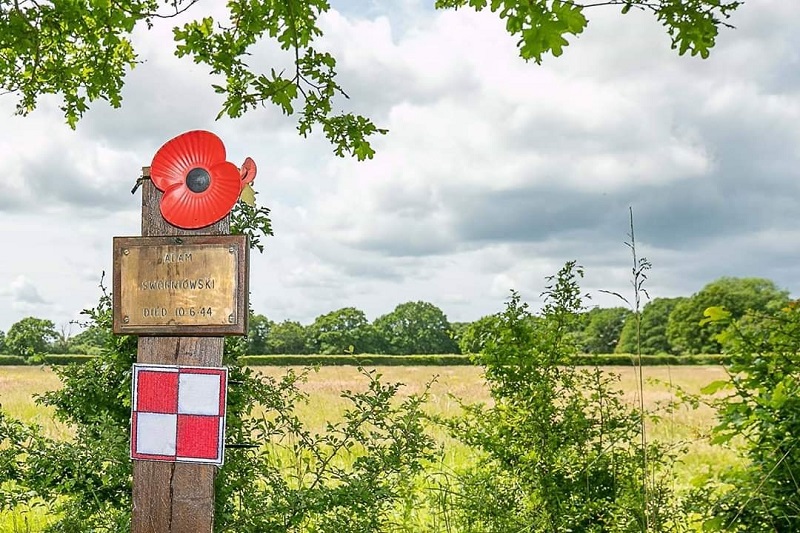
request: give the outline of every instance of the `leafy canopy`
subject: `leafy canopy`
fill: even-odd
[[[615,352],[632,354],[637,353],[637,335],[640,336],[641,353],[646,355],[667,354],[679,354],[667,339],[667,326],[670,314],[675,307],[686,298],[678,297],[674,298],[656,298],[646,304],[641,312],[639,329],[637,333],[637,323],[635,315],[630,315],[623,328]]]
[[[743,317],[747,311],[768,312],[782,307],[788,300],[788,292],[777,287],[773,281],[762,278],[740,278],[724,277],[708,284],[696,294],[678,303],[670,313],[666,332],[669,343],[673,350],[679,353],[720,353],[721,347],[716,337],[725,327],[718,322],[704,324],[705,310],[711,307],[724,307],[736,319]]]
[[[347,95],[336,79],[337,58],[319,47],[320,17],[332,7],[327,0],[228,0],[226,14],[216,19],[203,11],[197,0],[78,0],[62,1],[0,0],[0,93],[10,93],[17,97],[17,112],[24,115],[35,109],[42,94],[60,95],[66,121],[73,128],[94,100],[104,100],[120,108],[126,72],[145,61],[135,52],[134,33],[143,26],[147,29],[184,13],[197,14],[200,18],[174,27],[175,54],[208,67],[212,89],[226,98],[218,116],[238,117],[251,110],[269,104],[276,105],[285,115],[298,115],[298,132],[304,136],[320,127],[338,156],[351,155],[363,161],[375,155],[369,138],[388,131],[378,127],[366,116],[338,110]],[[587,3],[557,0],[436,0],[436,9],[472,8],[479,12],[488,8],[505,22],[507,32],[516,37],[521,58],[541,63],[545,54],[561,55],[569,37],[581,34],[587,25],[586,10],[592,6],[619,6],[624,14],[633,9],[651,12],[665,27],[677,52],[707,57],[721,27],[742,2],[735,0],[613,0]],[[248,62],[254,46],[263,41],[272,42],[287,54],[292,66],[288,71],[276,66],[253,66]]]
[[[597,354],[614,352],[620,340],[623,327],[632,315],[631,311],[622,307],[614,307],[612,308],[594,308],[584,314],[583,319],[586,325],[580,335],[580,349],[585,353]]]
[[[5,338],[5,346],[10,354],[27,357],[48,352],[52,342],[57,338],[57,335],[53,321],[32,317],[26,317],[11,326]]]
[[[267,353],[267,341],[275,324],[265,316],[261,314],[252,314],[249,319],[247,341],[246,353],[251,354],[262,354]]]
[[[315,353],[333,354],[352,353],[363,353],[373,351],[374,343],[372,329],[363,311],[352,307],[346,307],[317,317],[314,322],[309,328]]]
[[[273,324],[267,339],[267,351],[264,353],[273,354],[304,354],[309,352],[307,344],[307,332],[303,325],[296,321],[285,320],[282,322]]]
[[[377,334],[385,344],[382,348],[385,353],[402,355],[415,354],[439,354],[454,353],[458,352],[458,346],[454,340],[450,324],[446,316],[440,308],[428,302],[418,301],[400,304],[391,312],[376,319],[374,325]]]

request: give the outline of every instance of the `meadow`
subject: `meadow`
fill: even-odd
[[[657,420],[650,421],[647,429],[648,437],[672,443],[685,451],[676,465],[673,478],[677,488],[687,486],[694,476],[735,460],[733,451],[710,446],[706,437],[714,422],[714,414],[710,408],[702,406],[696,409],[681,407],[671,412],[663,410],[664,405],[675,398],[669,387],[674,384],[691,393],[698,393],[704,385],[727,376],[722,366],[644,366],[644,403],[649,412],[662,414]],[[468,402],[491,402],[481,374],[481,368],[469,366],[435,367],[431,366],[375,367],[385,381],[404,383],[399,396],[423,392],[427,383],[431,382],[427,411],[432,414],[455,415],[460,409],[458,399]],[[34,395],[60,387],[59,378],[47,367],[0,367],[0,404],[4,412],[19,419],[40,425],[48,436],[68,440],[72,435],[69,427],[53,419],[51,411],[35,403]],[[324,431],[326,422],[337,420],[348,402],[340,396],[342,390],[362,390],[367,382],[354,366],[327,366],[311,372],[300,388],[309,394],[308,402],[298,408],[298,413],[313,431]],[[14,533],[40,530],[47,517],[40,511],[17,510],[0,514],[0,533]],[[604,367],[605,371],[617,375],[626,400],[638,406],[639,400],[637,369],[630,367]],[[469,450],[450,440],[444,432],[434,428],[432,433],[445,447],[445,461],[453,465],[470,460]],[[283,367],[257,367],[259,371],[267,375],[280,376],[287,370]]]

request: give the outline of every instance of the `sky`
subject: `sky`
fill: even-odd
[[[80,310],[97,304],[102,271],[110,280],[113,236],[139,235],[140,198],[129,191],[162,143],[187,130],[206,129],[220,135],[234,164],[250,156],[258,163],[257,200],[271,209],[275,236],[267,240],[264,253],[251,255],[251,306],[275,321],[289,319],[307,323],[332,310],[354,305],[373,319],[408,301],[424,300],[439,306],[451,321],[471,321],[500,309],[512,288],[537,309],[546,278],[571,259],[585,267],[584,290],[591,295],[588,305],[612,306],[622,303],[600,290],[630,294],[629,206],[634,210],[637,251],[653,264],[645,286],[651,298],[690,295],[720,276],[765,276],[794,295],[800,293],[800,38],[800,4],[794,0],[751,0],[729,20],[737,29],[722,31],[709,59],[681,57],[671,49],[667,33],[650,15],[604,7],[588,10],[589,26],[557,59],[547,55],[542,65],[523,62],[500,20],[490,12],[432,11],[429,0],[335,2],[320,23],[325,33],[318,46],[337,57],[339,81],[351,99],[339,102],[343,110],[365,114],[390,133],[375,140],[376,158],[367,162],[338,158],[319,132],[305,140],[296,133],[296,121],[271,108],[258,109],[239,119],[215,119],[222,105],[205,67],[174,57],[170,20],[136,32],[134,44],[143,62],[127,75],[120,110],[97,101],[73,131],[64,123],[57,98],[43,97],[37,110],[26,117],[14,116],[15,96],[0,96],[0,158],[4,168],[0,186],[0,331],[26,316],[46,318],[75,334]],[[272,45],[260,45],[252,58],[266,69],[287,61]]]

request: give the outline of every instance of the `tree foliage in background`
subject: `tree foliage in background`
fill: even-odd
[[[401,355],[406,354],[440,354],[455,353],[459,350],[453,338],[453,334],[446,316],[441,309],[429,302],[418,301],[400,304],[391,312],[376,319],[374,323],[375,331],[384,344],[381,348],[382,353]]]
[[[670,344],[667,334],[667,327],[670,315],[674,308],[687,298],[680,297],[676,298],[656,298],[646,303],[641,314],[640,332],[641,340],[641,353],[646,355],[669,354],[681,354]],[[637,332],[636,317],[632,314],[626,321],[620,336],[615,352],[633,354],[637,352]]]
[[[7,350],[10,354],[26,357],[30,357],[37,354],[42,354],[50,351],[52,343],[57,337],[54,323],[50,320],[31,317],[26,317],[12,325],[9,329],[5,341]]]
[[[251,110],[271,103],[287,115],[298,115],[298,132],[305,137],[316,128],[322,131],[339,157],[348,154],[363,160],[375,155],[370,139],[377,134],[387,133],[365,116],[339,110],[347,95],[336,79],[337,58],[319,47],[320,16],[331,8],[327,0],[229,0],[216,18],[194,0],[142,0],[49,2],[29,0],[0,0],[0,89],[17,97],[17,113],[26,114],[35,109],[41,96],[49,94],[60,95],[65,119],[73,128],[94,100],[105,100],[115,108],[122,105],[122,90],[127,72],[144,61],[137,54],[133,40],[136,31],[188,13],[198,15],[196,19],[174,27],[175,54],[205,66],[210,74],[209,85],[225,98],[220,114],[236,118]],[[435,7],[441,9],[473,8],[478,11],[488,8],[504,22],[508,33],[517,38],[520,57],[540,63],[545,54],[561,55],[569,37],[579,35],[588,23],[588,7],[616,5],[625,13],[633,9],[651,12],[665,27],[677,52],[707,57],[721,27],[742,2],[737,0],[618,0],[596,3],[544,0],[436,0]],[[280,48],[292,65],[290,69],[251,61],[252,48],[265,40]]]
[[[399,354],[480,353],[495,326],[496,315],[488,315],[473,322],[449,323],[441,310],[429,302],[409,302],[369,324],[364,311],[351,307],[320,315],[313,324],[305,325],[288,319],[277,324],[261,314],[252,314],[243,349],[247,355],[328,353],[333,354],[354,353]],[[711,304],[722,304],[738,317],[748,309],[774,309],[786,300],[787,293],[776,288],[773,282],[759,278],[720,278],[692,297],[656,298],[644,306],[641,316],[642,353],[646,355],[668,354],[681,355],[694,346],[695,353],[716,353],[720,348],[713,336],[719,326],[699,326],[703,311]],[[580,350],[589,353],[634,353],[636,349],[636,324],[633,316],[625,308],[594,308],[583,314],[573,333]],[[94,325],[74,336],[65,337],[53,328],[34,328],[38,333],[30,336],[43,352],[57,350],[67,353],[96,355],[108,341],[109,332]],[[56,341],[63,336],[59,349]]]
[[[309,339],[313,348],[312,353],[332,354],[355,353],[368,353],[374,351],[374,336],[372,327],[363,311],[352,307],[346,307],[317,317],[309,327]]]
[[[282,322],[273,324],[267,339],[267,349],[266,354],[305,354],[310,353],[307,329],[303,325],[296,321],[285,320]]]
[[[259,314],[251,314],[249,318],[246,351],[247,354],[267,354],[267,341],[274,326],[273,322],[263,315]]]
[[[598,354],[613,353],[620,341],[621,334],[626,322],[634,314],[628,309],[623,307],[603,308],[596,307],[583,314],[582,321],[585,325],[579,335],[579,348],[583,353]]]
[[[731,356],[730,379],[711,383],[702,390],[707,394],[718,394],[709,401],[716,409],[719,422],[713,432],[712,444],[734,447],[743,459],[722,471],[713,470],[698,492],[701,496],[696,510],[706,518],[703,531],[762,533],[790,533],[800,531],[800,386],[800,304],[795,300],[780,309],[765,313],[751,312],[736,321],[726,309],[718,307],[708,309],[705,321],[716,329],[725,328],[718,338],[727,354]]]
[[[647,453],[648,461],[643,461],[644,450],[638,445],[641,414],[623,401],[621,392],[615,388],[616,377],[598,369],[579,369],[571,363],[579,351],[573,333],[581,320],[582,302],[578,280],[583,272],[571,261],[550,280],[541,317],[535,321],[517,293],[513,293],[503,312],[496,315],[496,326],[479,357],[494,404],[465,404],[465,414],[448,422],[453,436],[481,452],[479,460],[442,482],[443,509],[458,532],[506,533],[514,530],[536,533],[670,531],[678,529],[677,519],[665,503],[669,500],[668,483],[659,475],[667,457],[659,446],[650,443]],[[648,490],[641,490],[644,479]]]
[[[69,339],[68,353],[80,354],[97,355],[101,352],[104,347],[108,345],[112,333],[94,324],[88,324],[84,330]]]
[[[716,337],[724,327],[717,323],[702,325],[705,310],[710,307],[724,307],[734,319],[742,318],[747,311],[769,313],[782,307],[788,300],[788,291],[779,289],[772,280],[761,278],[742,278],[724,277],[708,284],[696,294],[678,303],[670,314],[667,327],[667,335],[671,348],[678,353],[687,354],[710,353],[720,353],[721,346]]]
[[[452,339],[456,345],[461,351],[461,341],[467,329],[471,324],[470,322],[457,321],[459,322],[450,322],[450,334]],[[460,353],[464,353],[463,351]]]

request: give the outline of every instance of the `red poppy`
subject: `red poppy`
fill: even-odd
[[[204,227],[219,221],[229,213],[236,203],[242,190],[242,173],[234,164],[226,161],[225,147],[220,139],[211,132],[197,130],[183,133],[164,144],[155,155],[151,165],[150,176],[153,183],[163,194],[160,205],[162,216],[171,224],[180,228],[193,229]]]

